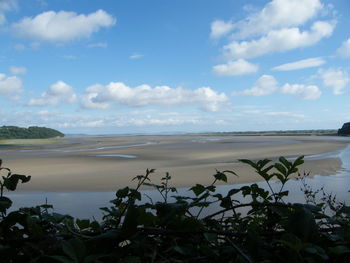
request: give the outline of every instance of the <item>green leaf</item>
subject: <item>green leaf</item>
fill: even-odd
[[[304,163],[304,156],[301,156],[299,157],[294,161],[293,166],[295,167],[300,165]]]
[[[285,167],[279,163],[275,163],[274,167],[283,175],[286,175],[287,173],[287,171]]]
[[[247,164],[256,169],[258,169],[258,167],[256,163],[250,160],[246,159],[240,159],[237,161]]]
[[[28,176],[17,174],[11,174],[9,177],[5,178],[4,177],[4,182],[3,184],[7,190],[13,191],[16,190],[17,186],[20,180],[23,183],[25,183],[29,181],[31,177],[32,176]]]
[[[0,197],[0,212],[4,212],[9,208],[11,207],[12,203],[12,202],[9,198],[2,196],[4,197]]]
[[[90,220],[86,219],[84,220],[76,219],[76,223],[80,230],[82,230],[90,227]]]
[[[116,196],[119,198],[123,198],[127,197],[128,194],[130,189],[128,188],[130,187],[126,187],[121,189],[120,189],[116,192]]]
[[[279,158],[279,162],[283,164],[285,167],[289,169],[292,165],[292,163],[290,162],[282,156],[282,157]]]
[[[206,190],[206,189],[203,185],[199,184],[196,184],[196,185],[190,188],[189,190],[190,190],[197,196],[198,196]]]
[[[227,182],[227,177],[224,173],[217,171],[216,175],[215,173],[214,176],[217,180]]]

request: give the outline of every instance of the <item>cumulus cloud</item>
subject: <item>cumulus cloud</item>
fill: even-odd
[[[4,1],[0,1],[0,25],[4,24],[6,21],[6,12],[12,11],[13,10],[17,8],[17,0],[8,0]]]
[[[131,55],[130,54],[129,58],[134,60],[135,59],[139,59],[143,57],[144,55],[137,53],[135,53]]]
[[[50,11],[44,12],[34,17],[27,17],[18,22],[13,24],[12,27],[17,36],[27,38],[34,39],[39,41],[62,42],[72,41],[76,39],[89,37],[92,33],[97,32],[103,27],[110,27],[116,23],[116,19],[112,16],[103,10],[99,10],[88,15],[82,14],[78,14],[74,12],[58,11],[60,12]]]
[[[316,21],[311,27],[311,31],[300,31],[300,29],[296,27],[269,31],[267,34],[256,40],[246,41],[233,41],[224,47],[224,53],[229,58],[251,58],[274,52],[281,52],[303,47],[310,46],[318,42],[323,38],[331,36],[335,26],[334,22]]]
[[[220,76],[231,76],[242,75],[257,72],[258,70],[258,66],[251,63],[243,59],[239,59],[235,61],[230,61],[225,64],[222,64],[214,66],[213,69],[214,74]]]
[[[350,38],[348,39],[342,43],[341,47],[337,50],[337,53],[342,56],[345,57],[350,57]]]
[[[61,104],[70,104],[75,102],[77,97],[73,90],[73,88],[64,82],[62,81],[58,81],[49,87],[49,88],[46,92],[42,93],[40,97],[31,99],[28,104],[30,106],[53,106]]]
[[[261,11],[251,14],[246,18],[232,25],[230,29],[237,28],[237,32],[234,33],[234,37],[242,39],[251,36],[261,35],[267,33],[271,30],[302,25],[309,20],[316,16],[323,8],[323,6],[319,0],[272,0],[271,2],[267,3]]]
[[[178,105],[187,105],[194,104],[198,105],[203,109],[209,111],[217,111],[220,109],[220,105],[226,103],[228,99],[224,93],[218,93],[208,87],[204,87],[193,90],[188,90],[181,88],[171,88],[167,86],[157,86],[153,88],[148,85],[141,85],[134,88],[129,87],[120,82],[112,82],[105,86],[95,85],[86,89],[86,94],[84,94],[81,101],[82,107],[87,108],[102,109],[106,108],[112,104],[119,104],[131,107],[143,107],[153,105],[163,106]]]
[[[215,39],[227,34],[228,33],[234,28],[234,24],[231,22],[227,22],[220,20],[216,20],[211,23],[211,30],[210,37],[214,39]]]
[[[20,67],[12,66],[11,68],[10,66],[10,70],[11,74],[16,75],[20,75],[25,74],[27,73],[27,69],[24,67]]]
[[[326,63],[325,60],[319,57],[315,57],[317,58],[311,58],[297,61],[280,65],[273,68],[272,69],[272,70],[281,71],[287,71],[296,70],[313,67],[317,67],[322,65]]]
[[[294,95],[300,98],[307,100],[313,100],[317,99],[321,96],[321,92],[320,90],[317,86],[313,85],[308,85],[308,86],[300,84],[292,84],[286,83],[286,84],[282,86],[282,88],[281,92],[285,94],[289,94]]]
[[[346,71],[339,69],[335,69],[329,68],[331,69],[323,70],[319,70],[319,75],[322,80],[325,87],[332,88],[333,90],[333,94],[336,95],[340,95],[344,93],[344,89],[350,84],[350,79]]]
[[[7,98],[13,99],[17,99],[19,94],[22,92],[22,81],[16,76],[6,76],[5,74],[1,74],[0,72],[0,96],[3,96]]]
[[[263,96],[268,95],[274,93],[277,89],[278,82],[277,81],[273,76],[269,75],[262,75],[255,83],[251,89],[247,89],[240,92],[234,92],[233,95],[239,95],[258,96]]]

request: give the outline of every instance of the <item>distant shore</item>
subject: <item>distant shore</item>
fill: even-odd
[[[68,137],[60,139],[60,143],[38,145],[14,146],[1,149],[1,158],[5,167],[11,168],[14,173],[32,175],[32,182],[20,186],[20,190],[29,190],[53,192],[96,191],[113,191],[126,185],[133,186],[132,177],[144,173],[147,168],[156,168],[156,173],[152,176],[156,182],[168,171],[172,177],[172,183],[179,187],[193,185],[197,183],[208,184],[212,182],[215,170],[234,170],[240,177],[232,176],[229,180],[229,184],[252,182],[261,180],[250,167],[237,161],[242,158],[257,160],[266,158],[274,160],[280,156],[291,157],[316,155],[340,151],[350,143],[350,139],[325,136],[254,136],[187,135],[146,135],[142,136],[126,136]],[[317,159],[306,160],[300,171],[310,172],[311,176],[316,174],[325,175],[334,174],[341,169],[341,160],[335,155]]]

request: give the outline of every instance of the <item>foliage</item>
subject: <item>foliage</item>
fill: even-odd
[[[349,136],[350,134],[350,122],[346,123],[344,123],[341,129],[338,130],[338,135],[347,136]]]
[[[307,202],[303,204],[295,203],[287,203],[284,199],[289,193],[284,189],[291,175],[298,172],[298,167],[304,162],[302,156],[292,162],[282,157],[274,163],[269,160],[260,160],[256,162],[249,160],[239,160],[255,169],[267,184],[270,190],[268,191],[255,184],[232,189],[224,195],[217,193],[215,184],[220,181],[227,182],[227,176],[237,176],[233,171],[218,171],[214,174],[213,183],[207,186],[197,184],[189,189],[190,194],[184,197],[176,193],[176,188],[170,186],[171,178],[169,174],[162,178],[160,185],[152,184],[151,177],[155,170],[147,170],[145,174],[135,176],[136,188],[126,187],[117,191],[111,207],[101,208],[104,213],[103,221],[83,220],[51,212],[52,206],[46,204],[7,213],[12,201],[4,195],[4,190],[15,190],[19,182],[26,183],[31,177],[11,173],[9,168],[0,167],[2,173],[0,205],[1,212],[0,227],[0,255],[3,262],[61,262],[65,263],[120,262],[297,262],[347,262],[350,252],[350,207],[336,201],[330,196],[325,195],[321,203],[317,203],[316,196],[319,192],[313,192],[305,183],[301,175]],[[143,201],[140,189],[143,185],[154,187],[160,194],[162,202]],[[271,180],[280,181],[280,188],[276,190],[271,185]],[[217,205],[218,209],[212,213],[210,206]],[[239,201],[238,195],[245,197],[243,202]]]
[[[48,128],[42,127],[33,126],[28,128],[23,128],[15,126],[3,126],[1,127],[0,128],[0,139],[40,139],[58,137],[62,137],[65,135],[60,132],[56,130]]]

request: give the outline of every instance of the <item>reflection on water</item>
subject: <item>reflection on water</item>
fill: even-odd
[[[99,154],[94,156],[99,157],[115,157],[119,158],[134,159],[138,157],[134,155],[118,154]]]
[[[83,152],[98,151],[116,149],[122,149],[127,148],[138,147],[143,146],[156,144],[156,142],[147,142],[143,143],[135,144],[121,145],[107,146],[91,148],[68,149],[48,149],[32,150],[28,149],[22,150],[19,151],[23,152],[27,152],[46,153],[68,153]]]
[[[67,213],[73,216],[81,218],[92,218],[101,219],[102,213],[99,209],[101,207],[111,206],[108,201],[115,198],[115,192],[85,192],[63,193],[37,192],[24,192],[18,193],[7,193],[14,203],[12,209],[17,209],[21,207],[44,204],[46,198],[48,203],[54,205],[55,212],[60,213]],[[345,201],[349,206],[350,202],[350,143],[346,148],[337,154],[341,159],[343,169],[338,174],[330,176],[315,176],[312,178],[307,178],[306,181],[313,189],[318,189],[324,186],[327,193],[332,193],[337,195],[338,200]],[[294,202],[305,202],[303,193],[300,191],[301,183],[296,180],[290,180],[286,186],[290,192],[287,201]],[[250,184],[239,184],[237,185],[226,185],[218,186],[217,191],[223,195],[233,188],[239,188],[244,185]],[[153,201],[161,200],[161,196],[155,190],[144,190],[143,193],[153,199]],[[190,195],[188,188],[178,188],[178,194],[186,196]],[[278,182],[272,182],[273,189],[279,189],[280,185]],[[267,184],[259,181],[259,185],[267,190]],[[148,199],[145,195],[143,200],[148,201]],[[329,156],[329,154],[322,157],[324,158]]]

